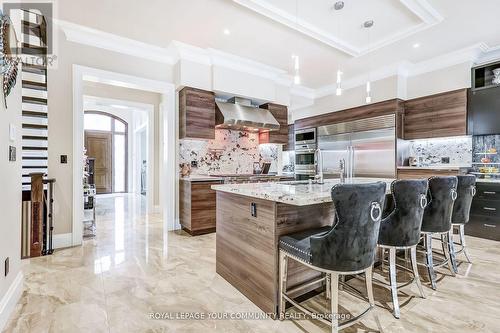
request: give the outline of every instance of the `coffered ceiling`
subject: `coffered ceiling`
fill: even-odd
[[[467,60],[457,56],[463,49],[470,53],[500,51],[500,21],[497,16],[500,9],[498,0],[459,1],[455,0],[344,0],[346,6],[339,13],[331,9],[336,0],[298,0],[298,21],[294,9],[295,0],[150,0],[146,1],[128,0],[55,0],[58,5],[58,19],[150,45],[159,50],[166,49],[175,40],[207,50],[219,51],[266,65],[279,71],[293,73],[292,53],[300,56],[300,75],[304,86],[318,90],[335,85],[335,72],[341,67],[346,81],[356,77],[366,81],[369,73],[398,69],[402,63],[405,68],[421,68],[437,59],[441,62]],[[372,42],[369,48],[366,32],[360,27],[367,19],[372,19],[376,22],[372,30]],[[162,57],[160,51],[150,57]]]
[[[234,0],[235,2],[275,21],[334,48],[338,49],[352,56],[357,56],[409,37],[416,33],[442,21],[443,17],[430,5],[424,0],[379,0],[375,1],[357,0],[338,1],[344,8],[335,9],[336,1],[312,0]],[[363,27],[363,23],[371,19],[375,24],[369,30]]]

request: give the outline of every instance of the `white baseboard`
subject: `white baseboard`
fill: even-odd
[[[0,331],[2,331],[7,323],[16,305],[22,294],[23,290],[23,275],[21,271],[20,271],[8,289],[4,296],[0,301]]]
[[[73,246],[72,241],[72,233],[67,233],[65,234],[59,234],[53,235],[53,248],[56,249],[64,248]]]

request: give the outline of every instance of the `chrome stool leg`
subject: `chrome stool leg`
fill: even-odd
[[[419,290],[420,294],[422,298],[426,298],[422,286],[418,270],[417,260],[416,251],[416,246],[411,248],[410,252],[412,268],[414,276],[415,281]]]
[[[391,291],[393,306],[393,314],[395,318],[399,319],[400,317],[400,311],[399,307],[398,294],[396,276],[396,250],[393,246],[389,250],[389,275],[390,279]]]
[[[453,263],[451,257],[450,247],[448,242],[449,240],[449,235],[448,233],[446,234],[441,234],[440,236],[442,249],[445,260],[444,264],[447,264],[452,276],[455,276],[455,271],[453,265]]]
[[[329,273],[325,273],[325,286],[326,284],[325,292],[326,298],[327,300],[331,299],[331,275]]]
[[[280,251],[279,257],[280,259],[279,267],[280,271],[279,290],[280,299],[279,300],[279,307],[278,311],[279,313],[279,319],[283,321],[286,310],[286,301],[284,297],[284,294],[286,294],[287,279],[287,275],[288,257],[283,251]]]
[[[469,256],[465,239],[465,232],[464,234],[465,225],[461,224],[459,227],[460,240],[460,244],[461,246],[468,263],[472,263]]]
[[[425,242],[426,256],[426,264],[431,285],[432,289],[436,290],[436,275],[434,269],[432,253],[432,234],[425,234],[425,239],[424,244]]]
[[[333,273],[330,275],[330,287],[331,309],[331,333],[337,333],[339,330],[338,320],[339,318],[338,312],[339,290],[339,274]]]
[[[453,229],[451,229],[448,233],[446,237],[448,242],[448,247],[449,257],[451,265],[451,267],[453,271],[453,273],[458,273],[458,269],[457,264],[455,251],[453,237]]]

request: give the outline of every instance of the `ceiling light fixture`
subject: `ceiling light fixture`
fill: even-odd
[[[224,35],[230,35],[231,34],[230,30],[226,28],[226,29],[223,30]]]
[[[372,102],[371,91],[371,58],[369,58],[368,81],[367,79],[366,86],[366,98],[365,100],[367,104],[371,103]],[[371,39],[370,28],[372,28],[374,24],[374,20],[369,20],[365,22],[364,22],[363,26],[368,30],[368,50],[370,50]]]
[[[299,60],[299,56],[295,55],[292,55],[292,58],[294,62],[294,69],[295,73],[294,78],[294,84],[298,85],[301,83],[300,72],[299,74],[300,67]]]
[[[419,43],[415,43],[414,45],[413,43],[413,48],[419,48],[420,46],[420,44]]]
[[[294,62],[294,78],[293,80],[295,85],[300,85],[301,81],[299,70],[300,70],[299,57],[298,55],[292,55],[292,58]],[[296,21],[296,25],[298,28],[298,0],[296,0],[295,6]]]
[[[343,72],[339,70],[337,70],[337,83],[336,94],[337,96],[341,96],[342,94],[341,80]]]
[[[335,3],[333,7],[335,10],[339,10],[343,9],[345,4],[344,5],[344,1],[339,1],[335,2]]]

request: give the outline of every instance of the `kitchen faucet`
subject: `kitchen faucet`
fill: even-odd
[[[322,152],[320,148],[319,148],[315,150],[316,170],[315,180],[317,184],[324,184],[323,171],[323,161]]]
[[[343,184],[345,183],[345,163],[346,165],[345,159],[341,159],[339,164],[340,170],[339,172],[340,176],[340,183]]]

